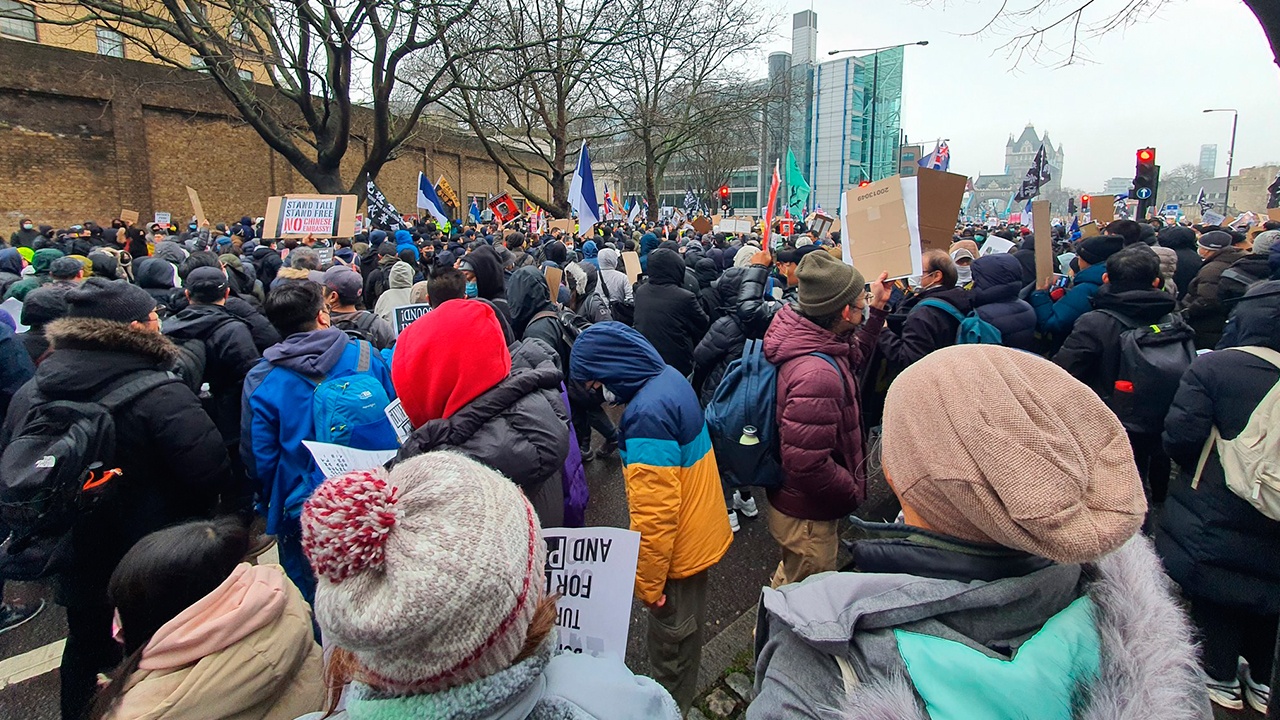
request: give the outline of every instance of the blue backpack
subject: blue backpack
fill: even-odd
[[[777,368],[764,357],[762,340],[746,340],[741,358],[731,362],[705,411],[705,417],[720,472],[726,483],[732,487],[756,486],[766,489],[775,489],[781,486],[783,477],[776,417],[777,389]],[[821,353],[809,353],[827,361],[843,379],[843,375],[832,356]]]
[[[945,311],[958,321],[959,323],[955,344],[982,344],[1003,345],[1002,332],[994,325],[984,320],[977,315],[976,310],[964,315],[950,304],[940,300],[930,298],[920,302],[917,307],[931,307]]]
[[[371,344],[365,341],[351,339],[359,345],[359,359],[354,369],[316,380],[311,403],[315,440],[359,449],[374,450],[393,449],[399,446],[397,435],[384,411],[391,401],[385,389],[378,379],[369,373],[373,349]]]

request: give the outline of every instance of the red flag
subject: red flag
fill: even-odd
[[[779,169],[778,161],[775,161],[775,167],[773,173],[770,189],[768,203],[765,214],[762,235],[762,247],[766,249],[770,247],[770,236],[780,182]]]

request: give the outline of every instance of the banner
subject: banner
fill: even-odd
[[[437,182],[435,188],[441,200],[447,204],[455,210],[460,209],[459,201],[455,192],[444,176],[442,175]]]
[[[366,202],[368,211],[367,215],[374,225],[392,231],[405,228],[399,211],[387,200],[385,196],[371,179],[367,183],[367,193]]]
[[[545,595],[560,595],[557,604],[558,650],[597,656],[610,656],[625,659],[640,538],[637,532],[613,527],[589,527],[585,528],[545,528],[542,534],[546,544]]]
[[[493,213],[496,218],[502,223],[508,222],[519,216],[519,209],[515,202],[509,193],[505,193],[488,201],[488,207]]]
[[[275,239],[287,237],[304,237],[310,235],[318,238],[331,237],[353,237],[356,231],[355,224],[357,201],[356,195],[287,195],[269,197],[263,230],[264,237]]]

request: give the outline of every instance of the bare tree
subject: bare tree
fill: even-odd
[[[1194,200],[1204,180],[1211,176],[1201,169],[1199,165],[1188,163],[1177,166],[1167,171],[1162,171],[1159,182],[1159,197],[1161,203],[1188,200]]]
[[[667,175],[679,174],[708,207],[716,207],[719,201],[715,191],[722,185],[729,184],[732,173],[757,163],[763,120],[763,103],[767,89],[765,82],[744,83],[733,81],[716,83],[709,91],[689,100],[693,103],[710,105],[698,111],[708,114],[719,112],[714,121],[705,123],[693,129],[688,144],[674,155],[666,170]]]
[[[416,132],[424,109],[453,90],[480,90],[452,71],[469,54],[517,52],[526,48],[486,38],[482,27],[491,8],[480,0],[161,0],[145,3],[122,0],[47,0],[64,14],[42,21],[65,25],[91,24],[109,27],[163,62],[179,68],[197,67],[205,70],[248,125],[321,193],[362,192],[364,187]],[[363,145],[355,177],[343,177],[342,164],[354,141]],[[256,78],[241,75],[256,68],[262,71]],[[264,77],[270,85],[254,83]]]

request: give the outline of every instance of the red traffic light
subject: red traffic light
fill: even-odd
[[[1081,196],[1081,199],[1082,203],[1086,203],[1090,201],[1090,196],[1086,194]]]
[[[730,194],[730,190],[727,185],[723,185],[719,187],[718,192],[720,198],[724,199],[728,198]]]
[[[871,184],[869,180],[860,180],[858,187],[863,187]]]
[[[1137,151],[1137,159],[1139,163],[1145,164],[1154,162],[1155,154],[1154,150],[1150,148],[1145,148]]]

